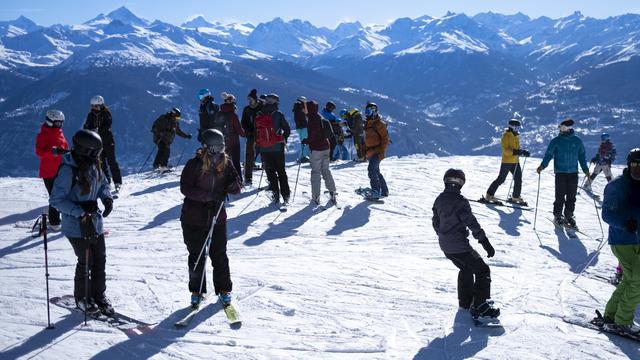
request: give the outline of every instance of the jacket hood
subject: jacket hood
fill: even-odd
[[[223,112],[233,112],[237,109],[236,108],[235,104],[228,103],[224,103],[220,105],[220,111]]]
[[[278,110],[278,108],[277,104],[264,104],[262,107],[261,111],[265,112],[266,113],[271,113]]]
[[[307,109],[307,113],[310,115],[314,115],[318,114],[318,112],[319,106],[317,102],[313,101],[309,101],[307,102],[306,103]]]
[[[69,152],[62,155],[62,163],[73,167],[77,167],[77,164],[74,159],[71,152]]]

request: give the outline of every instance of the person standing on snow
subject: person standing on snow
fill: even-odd
[[[256,114],[262,109],[262,101],[257,99],[257,89],[252,89],[247,98],[248,100],[248,105],[244,107],[242,115],[241,124],[246,136],[244,171],[244,175],[245,185],[252,186],[252,174],[256,158],[256,151],[255,138],[256,134],[255,123]]]
[[[35,152],[40,159],[40,164],[39,175],[43,180],[48,193],[50,196],[59,167],[62,162],[62,155],[68,151],[68,143],[62,130],[65,118],[63,113],[59,110],[47,110],[45,120],[36,138]],[[49,205],[48,212],[49,226],[52,231],[60,231],[61,227],[61,223],[60,214],[55,207]]]
[[[591,190],[591,184],[599,174],[603,171],[608,183],[612,180],[611,164],[615,161],[616,151],[614,144],[610,141],[610,137],[608,133],[603,133],[601,136],[601,143],[597,154],[592,158],[590,162],[596,165],[593,172],[589,178],[585,185],[586,190]]]
[[[589,178],[589,169],[585,159],[585,149],[582,140],[575,135],[573,128],[574,120],[570,119],[565,119],[559,126],[559,135],[552,139],[547,148],[545,155],[541,164],[536,170],[539,175],[543,169],[547,167],[551,159],[554,158],[555,186],[555,200],[553,210],[555,224],[576,228],[576,222],[574,216],[576,198],[578,183],[578,163],[579,163],[585,175]],[[563,206],[564,208],[564,219],[563,216]]]
[[[236,99],[234,95],[224,92],[223,91],[222,96],[224,103],[220,105],[220,110],[218,113],[219,121],[220,123],[224,122],[223,131],[222,132],[225,138],[225,152],[229,155],[242,183],[242,175],[240,147],[240,136],[246,137],[246,135],[242,128],[238,117],[236,113]]]
[[[330,194],[331,200],[335,205],[336,199],[336,186],[329,167],[330,159],[330,144],[323,126],[323,122],[329,122],[321,117],[318,113],[319,104],[314,101],[308,101],[303,104],[303,110],[308,119],[308,137],[302,140],[303,144],[307,144],[311,152],[310,157],[311,172],[312,202],[315,205],[320,205],[320,194],[321,176],[325,182],[325,186]],[[325,125],[330,127],[330,124]]]
[[[466,181],[464,171],[457,169],[450,169],[445,172],[443,179],[446,188],[436,199],[433,206],[432,225],[438,237],[440,247],[444,254],[459,269],[458,278],[458,298],[460,308],[469,310],[474,318],[482,317],[497,318],[500,314],[500,310],[494,307],[492,301],[490,301],[491,287],[490,269],[480,256],[470,245],[468,237],[470,229],[474,238],[478,240],[487,253],[487,257],[493,257],[495,252],[484,231],[473,214],[468,200],[461,195],[461,189]]]
[[[101,160],[103,172],[107,178],[108,182],[113,181],[116,194],[120,190],[122,183],[122,178],[119,166],[116,159],[114,135],[112,131],[112,116],[110,111],[106,105],[103,96],[97,95],[90,99],[91,108],[84,123],[83,128],[96,132],[101,138],[103,145],[103,149],[101,155]],[[111,177],[108,175],[110,170]]]
[[[179,125],[179,122],[181,115],[180,109],[174,108],[167,113],[162,115],[156,119],[152,127],[153,138],[153,142],[159,147],[153,164],[154,169],[163,170],[168,170],[168,162],[170,155],[170,147],[176,135],[180,136],[187,139],[191,139],[193,136],[182,131]]]
[[[219,106],[215,102],[210,90],[206,88],[203,88],[198,91],[197,97],[200,101],[199,110],[199,126],[197,140],[200,141],[201,134],[208,129],[212,129],[215,128],[215,120],[217,115],[219,111]]]
[[[384,159],[389,140],[386,124],[382,121],[378,113],[378,106],[374,103],[368,102],[365,109],[366,122],[364,130],[365,132],[365,155],[368,160],[368,174],[372,191],[372,198],[377,199],[388,196],[389,192],[386,181],[380,171],[380,162]]]
[[[201,134],[201,140],[202,148],[197,151],[196,156],[187,162],[181,174],[180,185],[181,192],[185,197],[180,218],[184,241],[189,254],[188,259],[189,280],[188,287],[191,294],[191,306],[197,308],[207,290],[207,284],[204,269],[207,255],[201,253],[205,247],[212,224],[213,228],[209,252],[213,267],[213,278],[214,290],[223,304],[228,304],[231,300],[232,282],[230,276],[229,263],[226,251],[227,238],[226,213],[224,201],[228,194],[239,194],[242,186],[241,180],[229,157],[224,151],[225,147],[224,136],[220,131],[213,129],[208,129]]]
[[[494,195],[499,186],[504,183],[506,178],[509,173],[513,174],[514,186],[512,195],[507,202],[528,206],[520,196],[522,183],[522,169],[519,162],[519,156],[521,155],[526,157],[530,156],[529,151],[520,148],[519,132],[520,124],[519,120],[513,119],[509,121],[508,126],[505,130],[501,139],[502,155],[502,162],[498,177],[491,184],[485,196],[485,200],[492,202],[498,201]]]
[[[622,175],[607,184],[604,191],[604,197],[602,207],[602,219],[609,224],[608,242],[622,269],[624,275],[606,305],[604,315],[605,325],[613,330],[634,335],[640,335],[640,328],[633,321],[635,309],[640,303],[640,236],[638,230],[638,224],[640,220],[640,148],[633,148],[627,156],[627,166]]]
[[[105,268],[106,264],[106,250],[103,229],[103,219],[109,215],[113,208],[113,200],[107,180],[101,169],[100,162],[100,154],[102,150],[102,141],[99,135],[92,131],[84,129],[76,132],[72,139],[73,145],[71,152],[63,155],[61,165],[54,183],[49,202],[54,207],[62,214],[62,232],[69,239],[77,259],[74,281],[74,297],[78,308],[89,313],[95,313],[99,311],[108,316],[112,316],[114,311],[109,299],[105,296],[106,284]],[[100,212],[97,201],[98,197],[102,202],[105,211]],[[85,278],[90,274],[90,281]]]
[[[303,109],[307,100],[304,96],[300,96],[296,101],[293,106],[292,111],[294,115],[294,119],[296,127],[296,131],[301,141],[308,137],[308,122],[307,117]],[[309,152],[308,148],[305,144],[301,143],[300,154],[297,161],[299,163],[306,163],[310,161],[308,156]]]
[[[321,111],[321,116],[327,120],[331,123],[333,129],[334,137],[330,139],[330,156],[332,162],[337,160],[334,154],[337,145],[337,141],[339,133],[337,130],[340,130],[340,134],[342,129],[339,129],[339,121],[333,113],[336,107],[336,106],[333,102],[329,101]]]
[[[352,137],[353,142],[356,152],[356,157],[353,161],[360,162],[366,161],[364,153],[363,131],[364,131],[362,115],[358,109],[355,108],[348,111],[345,109],[340,112],[340,117],[346,122]]]

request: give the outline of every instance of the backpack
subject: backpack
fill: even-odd
[[[280,142],[284,142],[284,136],[276,134],[275,130],[273,126],[272,114],[259,113],[256,117],[255,121],[256,129],[256,144],[261,148],[268,148],[273,146]]]
[[[332,125],[329,121],[321,117],[321,121],[324,138],[328,140],[334,138],[334,134],[333,130]]]

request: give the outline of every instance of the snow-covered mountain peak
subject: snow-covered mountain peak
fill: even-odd
[[[181,27],[188,28],[196,28],[205,27],[203,28],[213,27],[217,25],[208,21],[201,15],[198,16],[182,24]]]
[[[126,24],[140,26],[147,26],[149,23],[149,21],[138,17],[134,14],[127,8],[123,6],[119,8],[107,14],[107,15],[102,14],[84,23],[87,25],[91,25],[96,26],[105,25],[110,23],[114,20],[118,20]]]

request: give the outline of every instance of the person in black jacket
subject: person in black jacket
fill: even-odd
[[[301,142],[301,145],[299,157],[297,161],[300,163],[305,163],[309,162],[309,153],[308,146],[302,143],[303,139],[307,138],[308,134],[307,130],[308,124],[308,120],[306,115],[304,111],[304,107],[307,100],[305,96],[300,96],[294,104],[292,111],[294,115],[294,119],[297,133]]]
[[[490,269],[477,252],[470,246],[468,238],[469,233],[468,228],[486,251],[488,257],[493,257],[495,252],[483,230],[473,214],[468,200],[461,195],[461,189],[465,182],[465,175],[463,171],[458,169],[448,169],[444,176],[445,189],[436,199],[433,206],[433,212],[432,225],[438,237],[441,250],[460,270],[458,276],[458,298],[460,308],[469,309],[474,318],[481,317],[498,317],[500,313],[498,308],[493,307],[493,302],[489,300],[490,296]]]
[[[252,185],[252,174],[255,163],[256,156],[255,133],[255,117],[262,107],[262,102],[257,98],[257,89],[252,89],[247,98],[248,100],[248,105],[244,107],[241,120],[241,125],[246,135],[245,153],[244,172],[245,185]]]
[[[109,183],[113,180],[116,194],[119,191],[122,184],[122,179],[120,169],[116,159],[115,150],[115,145],[114,136],[112,130],[112,116],[108,108],[105,104],[103,96],[97,95],[90,99],[91,109],[82,128],[98,133],[101,138],[103,145],[101,156],[102,169]],[[109,175],[109,169],[111,172],[111,178]]]
[[[197,141],[201,141],[201,134],[208,129],[216,128],[216,117],[219,111],[219,106],[215,102],[213,97],[208,89],[204,88],[200,89],[197,96],[200,101],[199,112],[199,125]]]
[[[176,135],[187,139],[191,139],[193,135],[185,133],[180,127],[179,122],[181,115],[180,109],[174,107],[171,111],[160,116],[153,124],[152,128],[153,138],[153,142],[159,147],[153,164],[154,169],[168,170],[168,162],[170,155],[170,147]]]

